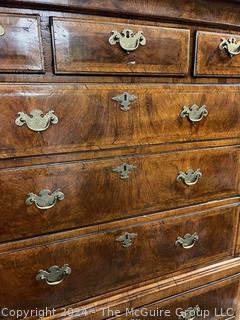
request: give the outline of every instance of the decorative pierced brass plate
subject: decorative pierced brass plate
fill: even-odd
[[[232,37],[228,39],[222,38],[220,43],[219,48],[220,50],[224,50],[231,58],[234,56],[238,55],[240,52],[240,41],[237,41],[236,38]]]
[[[109,39],[109,43],[112,45],[116,45],[114,44],[119,43],[122,49],[126,51],[128,53],[135,50],[140,46],[138,45],[146,45],[146,39],[144,36],[142,31],[139,31],[135,33],[132,30],[128,29],[124,29],[124,30],[120,32],[116,31],[112,31],[112,34]]]
[[[119,236],[116,240],[120,242],[121,242],[122,246],[126,248],[132,245],[133,241],[133,239],[137,237],[137,234],[133,233],[131,233],[125,232],[123,235]]]
[[[26,124],[28,128],[34,131],[39,132],[47,130],[51,123],[52,124],[57,124],[58,122],[58,118],[54,113],[54,111],[50,111],[45,114],[41,111],[41,110],[35,109],[30,112],[30,115],[25,114],[24,112],[20,112],[18,113],[18,117],[15,121],[16,126],[22,126]]]
[[[201,310],[199,306],[198,305],[193,308],[191,307],[186,310],[180,312],[180,315],[178,316],[178,320],[192,320],[196,319],[199,315]]]
[[[177,176],[176,180],[179,182],[182,181],[187,185],[189,186],[194,185],[197,183],[202,176],[203,175],[200,169],[198,169],[195,171],[192,169],[190,169],[185,172],[180,171]]]
[[[188,234],[187,234],[182,238],[183,237],[178,237],[176,243],[176,245],[180,245],[185,249],[189,249],[193,248],[195,244],[199,239],[199,238],[197,234],[197,233],[192,234],[194,235]]]
[[[135,165],[130,165],[126,163],[123,164],[117,167],[112,169],[112,171],[120,174],[120,178],[124,180],[128,179],[129,177],[130,172],[137,168]]]
[[[51,266],[47,271],[43,270],[39,270],[38,275],[37,273],[36,280],[39,281],[44,281],[49,285],[57,285],[61,283],[64,279],[66,276],[71,274],[71,269],[66,263],[63,267],[55,266]]]
[[[208,112],[205,105],[204,105],[201,107],[197,106],[199,105],[194,104],[193,106],[189,108],[185,106],[184,106],[182,111],[181,111],[180,115],[182,118],[187,117],[188,117],[189,120],[194,123],[201,121],[202,119],[208,115]]]
[[[124,93],[118,96],[113,97],[112,99],[120,103],[120,109],[125,112],[130,110],[130,106],[131,102],[132,102],[137,99],[137,97],[133,95],[131,95],[127,92],[124,92]]]
[[[51,208],[56,204],[57,200],[61,200],[60,201],[64,199],[64,195],[59,188],[56,191],[52,192],[46,189],[44,189],[39,192],[39,195],[33,194],[35,193],[30,193],[29,192],[28,197],[26,200],[26,204],[29,205],[35,204],[35,206],[39,209],[45,210]]]

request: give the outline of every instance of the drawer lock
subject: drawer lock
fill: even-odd
[[[132,245],[133,241],[133,239],[137,237],[137,234],[133,233],[131,233],[125,232],[123,235],[119,236],[116,240],[120,242],[121,242],[122,246],[126,248]]]
[[[133,95],[131,95],[127,92],[124,92],[124,93],[118,96],[113,97],[112,99],[115,101],[119,102],[120,106],[120,109],[125,112],[130,110],[130,106],[131,102],[132,102],[137,99],[137,97]]]
[[[112,172],[115,172],[120,174],[120,178],[123,180],[125,180],[129,178],[129,174],[132,173],[130,172],[137,168],[136,166],[127,164],[128,163],[125,163],[117,167],[112,169]]]

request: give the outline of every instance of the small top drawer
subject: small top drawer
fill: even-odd
[[[64,73],[76,74],[79,73],[146,73],[170,75],[184,75],[188,72],[189,52],[189,38],[190,34],[189,30],[178,29],[123,23],[104,22],[64,18],[53,18],[52,23],[52,33],[54,49],[55,72],[59,74]]]
[[[229,77],[240,77],[240,35],[219,33],[203,32],[197,32],[196,43],[196,50],[194,72],[195,76],[206,76]]]
[[[36,16],[0,14],[0,53],[0,72],[25,72],[23,73],[42,72],[44,71],[43,62],[42,47],[40,34],[39,21],[39,17]]]

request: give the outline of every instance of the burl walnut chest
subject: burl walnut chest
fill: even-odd
[[[81,0],[0,0],[0,319],[89,320],[240,320],[240,225],[239,220],[240,176],[240,2],[209,0],[105,0],[101,1]]]

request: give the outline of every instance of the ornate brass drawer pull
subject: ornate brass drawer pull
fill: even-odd
[[[49,285],[57,285],[61,283],[64,279],[66,276],[71,274],[71,269],[66,263],[63,267],[55,266],[51,266],[47,271],[43,270],[39,270],[38,275],[37,273],[36,280],[39,281],[44,281]]]
[[[196,319],[199,315],[201,310],[199,306],[198,305],[193,308],[191,307],[186,310],[180,312],[179,317],[178,315],[178,320],[192,320]]]
[[[112,34],[109,39],[109,43],[112,45],[114,45],[117,43],[119,43],[122,49],[126,51],[128,53],[135,50],[140,46],[138,45],[143,45],[143,47],[146,43],[146,39],[144,36],[142,31],[139,31],[135,33],[132,30],[128,29],[124,29],[124,30],[120,32],[116,31],[112,31]]]
[[[182,111],[181,111],[180,115],[182,118],[187,117],[188,117],[189,120],[194,123],[201,121],[202,119],[208,115],[208,112],[205,105],[204,105],[201,107],[197,106],[199,105],[194,104],[191,108],[184,106]]]
[[[193,248],[195,244],[199,239],[199,238],[197,234],[197,233],[192,234],[194,235],[188,234],[187,234],[182,238],[183,237],[178,237],[176,243],[176,245],[180,245],[185,249],[189,249]]]
[[[5,34],[5,30],[3,26],[1,24],[0,27],[0,36],[3,36]]]
[[[18,117],[15,121],[16,126],[22,126],[26,124],[28,128],[36,132],[41,132],[47,130],[51,123],[52,124],[57,124],[58,122],[58,118],[54,113],[54,111],[50,111],[45,114],[40,110],[36,109],[35,109],[30,112],[30,115],[25,114],[24,112],[20,112],[18,113]]]
[[[35,193],[30,193],[29,192],[28,197],[26,200],[26,204],[29,205],[35,204],[35,206],[39,209],[45,210],[51,208],[56,204],[57,200],[61,200],[60,201],[64,199],[64,194],[58,188],[56,191],[52,192],[46,189],[44,189],[39,192],[39,195],[33,194]]]
[[[132,245],[133,241],[133,239],[137,237],[137,234],[133,233],[131,233],[125,232],[123,235],[119,236],[116,240],[120,242],[121,242],[122,246],[126,248]]]
[[[113,97],[112,99],[120,103],[120,109],[123,111],[128,111],[130,110],[130,106],[131,102],[132,102],[137,99],[137,97],[133,95],[131,95],[127,92],[124,92],[124,93],[118,96]]]
[[[198,169],[195,171],[192,169],[190,169],[185,172],[180,171],[177,176],[176,180],[179,182],[182,181],[187,185],[189,186],[194,185],[197,183],[202,176],[203,175],[200,169]]]
[[[238,55],[240,52],[240,41],[237,41],[236,38],[232,37],[228,39],[222,38],[219,46],[220,50],[224,50],[227,54],[228,53],[231,58],[236,55]]]
[[[130,172],[137,168],[136,166],[127,164],[128,163],[125,163],[117,167],[112,169],[112,171],[120,174],[120,178],[124,180],[128,179],[129,177]]]

